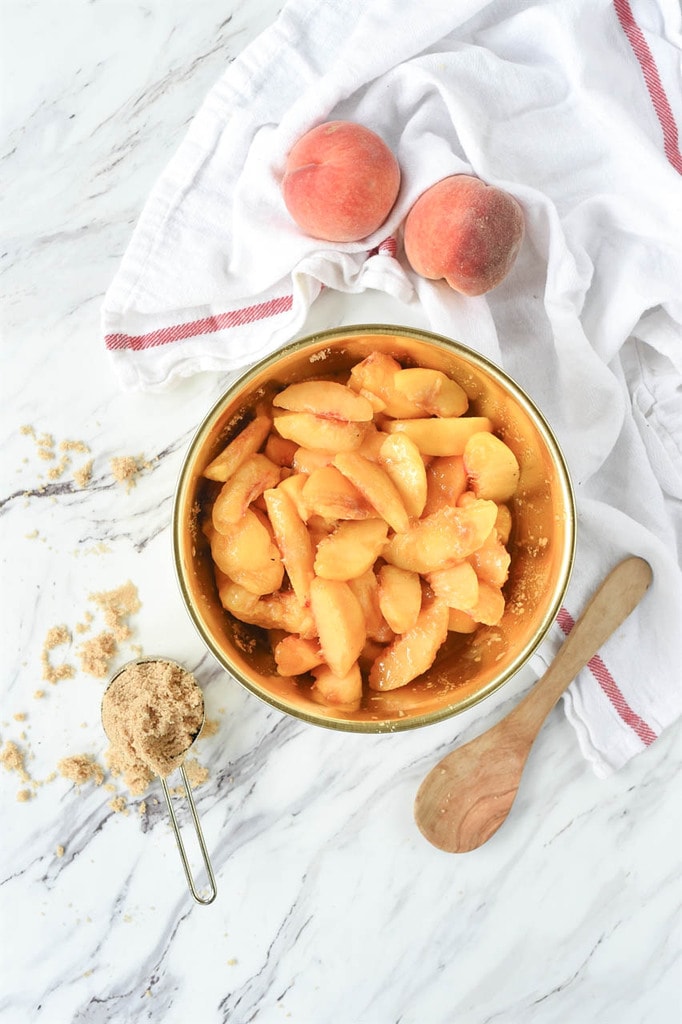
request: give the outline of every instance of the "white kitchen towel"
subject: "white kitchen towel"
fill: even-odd
[[[679,565],[682,484],[682,167],[677,126],[682,120],[680,11],[676,0],[421,0],[290,0],[275,23],[233,62],[206,98],[173,159],[154,187],[103,306],[103,336],[123,388],[154,389],[199,370],[233,371],[274,350],[300,332],[311,305],[324,286],[355,294],[372,288],[423,309],[431,329],[459,340],[499,363],[527,390],[549,419],[566,454],[578,496],[579,538],[575,569],[562,613],[536,659],[547,662],[598,582],[621,557],[632,552],[650,560],[656,581],[643,603],[571,688],[564,703],[585,755],[602,776],[623,765],[679,716],[682,709],[682,576]],[[279,186],[287,153],[296,139],[317,123],[332,119],[356,120],[378,132],[397,155],[403,180],[396,205],[383,228],[360,244],[328,244],[305,236],[289,218]],[[528,230],[510,277],[487,295],[470,299],[411,273],[401,249],[401,225],[414,200],[432,183],[455,172],[471,173],[514,194],[523,207]]]

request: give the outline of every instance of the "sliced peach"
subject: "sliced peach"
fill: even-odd
[[[495,528],[502,544],[506,546],[508,544],[511,533],[512,525],[512,515],[508,506],[504,504],[498,504],[498,512],[495,524]]]
[[[427,495],[427,475],[423,459],[416,445],[407,435],[401,434],[381,435],[384,439],[379,450],[379,462],[395,486],[410,517],[417,518],[423,513]]]
[[[478,627],[479,623],[474,620],[470,613],[459,609],[450,607],[448,619],[448,631],[465,634],[473,633]]]
[[[304,674],[323,662],[323,655],[317,639],[306,639],[294,634],[288,634],[278,641],[274,647],[273,653],[279,674],[283,676],[295,676]]]
[[[299,599],[304,603],[309,599],[310,584],[314,574],[313,564],[315,556],[310,536],[306,526],[299,516],[294,503],[285,491],[279,487],[263,492],[268,514],[274,533],[275,540],[294,591]]]
[[[364,519],[376,517],[376,511],[359,490],[335,466],[329,465],[313,471],[307,479],[301,493],[309,517],[315,515],[320,516],[325,519]]]
[[[385,432],[378,430],[371,426],[357,451],[361,455],[373,462],[380,462],[380,450],[384,442],[388,436]]]
[[[385,470],[355,452],[342,452],[335,457],[333,465],[354,485],[382,518],[397,532],[403,532],[409,528],[409,517],[399,492]]]
[[[479,588],[478,577],[472,565],[465,561],[443,569],[437,570],[427,575],[427,580],[434,593],[445,601],[449,607],[464,610],[472,608],[478,600]]]
[[[308,517],[307,526],[313,547],[316,550],[320,542],[330,535],[337,528],[338,524],[337,520],[333,519],[326,519],[321,516],[313,514]]]
[[[443,507],[456,504],[460,495],[467,489],[467,477],[462,455],[458,456],[440,457],[433,457],[426,468],[427,496],[423,512],[428,515]]]
[[[386,540],[388,529],[387,523],[380,519],[369,519],[361,521],[342,521],[334,532],[319,541],[314,559],[314,573],[322,578],[334,580],[349,580],[360,576],[372,567],[380,554]]]
[[[463,560],[475,551],[490,533],[497,513],[495,502],[479,501],[465,509],[446,507],[414,523],[407,532],[395,535],[389,539],[383,550],[382,557],[387,561],[402,568],[425,574]]]
[[[412,404],[421,409],[422,413],[444,417],[452,417],[461,416],[468,409],[468,397],[463,388],[456,382],[440,371],[433,369],[416,367],[399,370],[394,376],[393,385],[398,392]]]
[[[299,473],[295,473],[280,481],[278,487],[287,494],[292,501],[300,518],[305,522],[308,516],[308,510],[303,498],[303,489],[308,479],[307,475]]]
[[[433,664],[439,649],[447,636],[449,615],[448,608],[443,600],[436,598],[421,609],[414,627],[396,638],[375,661],[369,673],[369,686],[375,690],[385,691],[402,687],[423,673]]]
[[[305,447],[333,451],[351,451],[359,447],[370,425],[368,421],[356,422],[335,420],[304,412],[274,411],[274,429],[283,437]]]
[[[225,532],[240,519],[250,504],[267,489],[276,486],[280,479],[281,468],[273,463],[264,454],[254,454],[244,461],[224,484],[214,504],[212,514],[213,524],[218,531]]]
[[[349,381],[349,386],[362,395],[374,395],[383,406],[383,410],[374,409],[394,417],[423,416],[423,410],[401,394],[394,386],[394,377],[402,368],[399,362],[387,353],[374,352],[352,368]]]
[[[492,423],[487,417],[457,417],[397,419],[387,421],[384,428],[388,433],[404,433],[413,440],[423,455],[443,456],[462,455],[468,440],[476,433],[492,430]]]
[[[294,442],[284,438],[271,431],[267,438],[263,452],[272,462],[281,467],[285,467],[292,468],[294,457],[298,447]]]
[[[212,460],[203,472],[204,477],[220,482],[226,482],[245,460],[258,451],[268,435],[272,426],[272,417],[260,410],[254,419],[241,430],[218,456]]]
[[[498,588],[503,586],[508,577],[511,559],[507,550],[500,540],[495,527],[481,546],[468,558],[479,580]]]
[[[227,579],[218,583],[219,597],[224,608],[241,621],[258,626],[267,630],[282,630],[288,633],[295,633],[305,638],[313,638],[316,634],[316,625],[310,612],[299,600],[293,591],[281,591],[259,598],[249,592],[238,584]]]
[[[503,503],[514,495],[518,484],[520,471],[518,462],[513,452],[503,441],[490,432],[474,433],[467,441],[463,454],[465,467],[471,483],[471,487],[478,497]]]
[[[307,448],[302,446],[298,446],[292,461],[292,468],[298,473],[302,473],[310,475],[314,470],[330,464],[334,458],[335,452]]]
[[[357,710],[360,706],[362,699],[362,677],[359,665],[356,660],[347,672],[342,676],[335,674],[329,666],[322,664],[312,670],[315,681],[311,692],[314,699],[320,699],[323,703],[346,710]]]
[[[374,411],[369,401],[344,384],[327,380],[309,380],[289,385],[273,399],[273,406],[296,412],[309,412],[321,417],[342,421],[372,421]]]
[[[380,569],[378,574],[379,588],[379,603],[380,609],[389,627],[397,634],[405,633],[415,625],[421,609],[422,599],[422,589],[420,576],[416,573],[385,563]]]
[[[505,608],[505,599],[500,589],[484,582],[479,581],[479,597],[477,603],[467,611],[476,622],[488,625],[497,625],[502,618]]]
[[[325,660],[335,675],[343,677],[347,674],[358,657],[365,641],[365,623],[362,608],[348,584],[343,581],[322,579],[316,576],[312,581],[310,593],[310,605]]]
[[[247,510],[238,522],[225,534],[212,528],[206,531],[210,544],[213,561],[224,573],[251,593],[259,596],[272,593],[282,585],[284,568],[278,551],[267,528],[253,510]]]
[[[365,621],[365,629],[368,639],[383,644],[391,641],[394,635],[393,631],[388,625],[381,611],[379,603],[379,586],[377,578],[373,570],[369,569],[360,576],[348,581],[350,587],[357,598],[362,608]]]

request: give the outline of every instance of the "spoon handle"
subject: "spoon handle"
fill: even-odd
[[[633,610],[652,582],[652,569],[645,560],[634,556],[621,561],[604,580],[587,604],[550,666],[533,688],[508,717],[516,730],[522,730],[528,736],[535,736],[560,697],[579,672],[599,650],[604,643]]]

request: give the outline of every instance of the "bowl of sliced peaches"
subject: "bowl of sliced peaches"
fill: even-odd
[[[302,339],[260,361],[233,383],[204,419],[189,446],[178,481],[173,514],[174,558],[183,601],[202,639],[221,665],[247,689],[283,712],[321,726],[363,732],[394,731],[432,723],[467,709],[499,688],[530,659],[556,617],[569,580],[575,549],[575,503],[567,466],[550,427],[529,397],[498,367],[461,344],[428,332],[393,326],[369,325],[337,328]]]

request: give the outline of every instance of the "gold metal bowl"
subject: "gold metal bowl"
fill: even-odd
[[[334,329],[302,339],[264,359],[233,384],[205,417],[188,449],[178,483],[173,512],[173,541],[176,570],[183,599],[201,638],[220,664],[249,690],[277,709],[313,724],[355,732],[389,732],[426,725],[459,713],[494,692],[525,664],[540,643],[559,610],[568,583],[574,556],[576,523],[574,497],[565,461],[549,426],[527,395],[501,369],[462,345],[428,332],[393,326],[362,325]],[[215,494],[216,485],[202,476],[203,469],[253,415],[255,405],[294,381],[343,373],[374,350],[390,353],[405,366],[417,365],[442,370],[458,382],[469,395],[471,414],[490,417],[497,432],[513,450],[522,469],[517,493],[510,503],[514,524],[509,546],[512,558],[509,578],[504,588],[507,601],[504,617],[496,627],[481,626],[470,635],[450,633],[432,668],[402,689],[368,693],[358,711],[348,712],[315,703],[307,679],[279,677],[267,640],[260,629],[238,622],[223,610],[217,594],[209,548],[201,530],[202,511]]]

